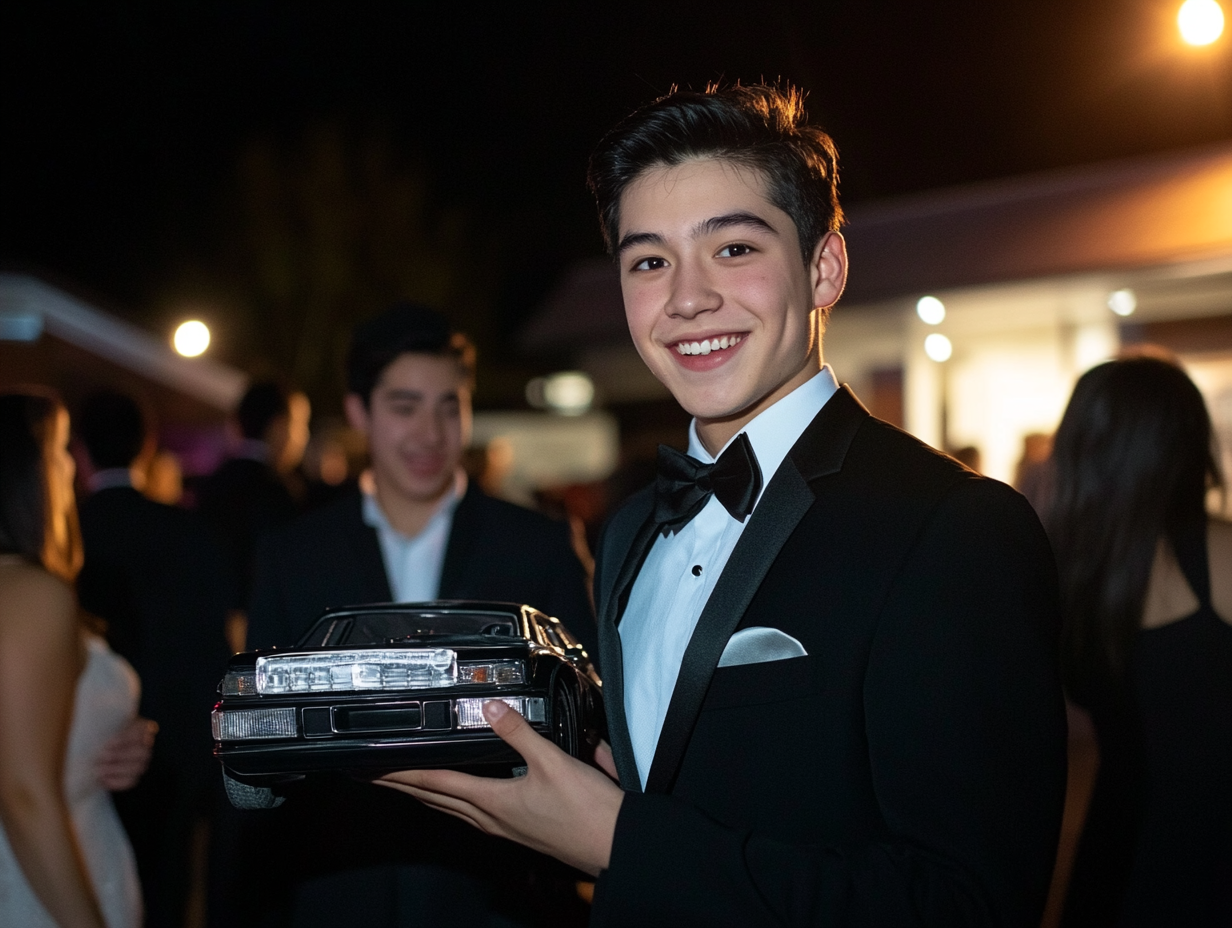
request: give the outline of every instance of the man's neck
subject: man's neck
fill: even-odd
[[[372,494],[390,526],[401,535],[412,538],[420,534],[439,510],[445,498],[455,490],[456,478],[451,478],[434,498],[428,500],[410,499],[386,486],[374,475],[372,483]]]
[[[713,419],[694,418],[697,436],[708,452],[715,457],[748,423],[815,376],[822,368],[823,362],[818,353],[811,353],[810,362],[796,374],[755,403],[733,416]]]

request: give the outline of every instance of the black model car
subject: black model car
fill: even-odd
[[[585,651],[558,620],[528,606],[503,603],[441,601],[424,603],[371,605],[328,610],[293,648],[240,653],[232,657],[212,717],[215,756],[221,761],[228,797],[239,808],[270,808],[279,804],[290,785],[314,773],[331,772],[371,779],[395,770],[417,768],[467,768],[494,775],[517,775],[523,759],[492,732],[481,711],[484,702],[498,697],[522,714],[533,727],[575,757],[605,734],[600,681]]]

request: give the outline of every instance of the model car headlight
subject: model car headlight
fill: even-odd
[[[484,698],[464,698],[456,700],[458,729],[491,728],[482,711],[483,704],[490,700]],[[500,697],[502,701],[521,714],[530,722],[543,722],[545,718],[544,698],[538,697]]]
[[[214,740],[229,741],[292,737],[297,736],[296,710],[292,708],[255,709],[251,710],[226,710],[217,707],[212,713],[211,720]]]
[[[269,694],[366,690],[396,690],[445,687],[457,684],[458,672],[456,652],[450,649],[369,649],[371,650],[281,655],[258,658],[256,664],[256,689],[259,694]]]
[[[487,684],[503,685],[524,683],[523,661],[513,660],[500,660],[484,662],[463,662],[458,665],[458,683]]]

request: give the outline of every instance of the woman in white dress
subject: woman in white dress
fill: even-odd
[[[73,462],[67,450],[68,415],[55,397],[32,392],[0,395],[0,925],[29,928],[138,928],[142,919],[141,900],[132,852],[107,790],[134,785],[142,767],[140,742],[152,738],[145,721],[136,718],[139,683],[130,666],[84,625],[71,585],[82,558],[72,490]]]

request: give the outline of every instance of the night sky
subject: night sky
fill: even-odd
[[[319,176],[304,167],[299,199],[282,220],[252,220],[278,198],[253,193],[253,177],[296,173],[314,151],[335,151],[353,174],[374,158],[384,164],[368,200],[347,201],[352,229],[396,221],[367,219],[368,201],[413,203],[423,220],[394,237],[423,252],[440,234],[454,243],[427,262],[466,268],[467,287],[439,284],[444,304],[467,304],[470,322],[490,345],[510,336],[571,260],[600,253],[601,244],[583,179],[587,154],[605,128],[634,107],[678,85],[699,88],[713,80],[788,79],[809,90],[809,111],[838,141],[846,205],[924,189],[1232,138],[1232,43],[1227,35],[1213,49],[1188,50],[1175,39],[1175,2],[1132,0],[769,3],[715,2],[590,4],[336,3],[6,4],[0,22],[3,146],[0,185],[0,264],[46,273],[145,325],[161,326],[188,294],[214,295],[241,318],[252,290],[276,287],[253,256],[299,222]],[[221,340],[222,356],[244,363],[260,352],[256,335]],[[355,306],[411,286],[391,271],[390,280],[355,298]],[[420,195],[397,201],[390,178],[412,178]]]

